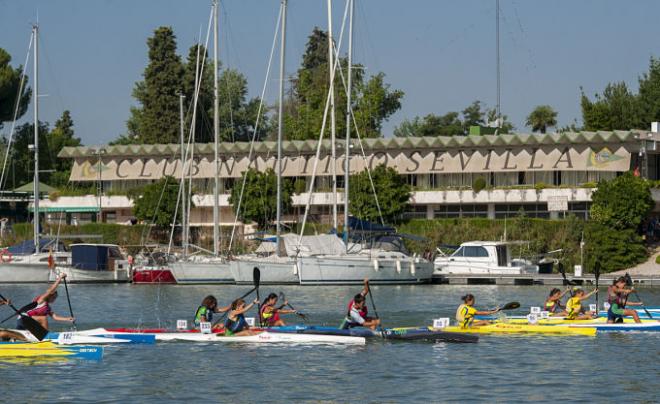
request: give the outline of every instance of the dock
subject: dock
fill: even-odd
[[[521,274],[513,275],[491,274],[449,274],[447,275],[434,275],[432,281],[435,284],[464,285],[542,285],[561,286],[567,284],[564,279],[560,274]],[[567,274],[567,279],[578,285],[591,286],[595,286],[595,278],[593,274],[586,274],[583,276],[572,276]],[[634,279],[635,286],[660,286],[660,276],[653,276],[645,275]],[[618,277],[610,274],[602,274],[599,279],[599,286],[605,286],[609,285]]]

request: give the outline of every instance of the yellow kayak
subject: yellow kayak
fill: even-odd
[[[50,342],[4,342],[0,344],[0,358],[10,357],[14,358],[19,357],[28,358],[37,357],[71,357],[87,359],[99,359],[102,355],[103,349],[100,347],[92,346],[70,345],[60,345]]]
[[[463,328],[456,326],[451,326],[441,329],[446,332],[470,333],[485,334],[530,334],[553,335],[573,335],[596,336],[597,329],[589,327],[585,328],[574,328],[566,326],[550,325],[538,325],[518,324],[496,323],[488,325],[467,328]]]
[[[601,317],[584,320],[570,320],[563,317],[550,317],[538,320],[538,325],[563,325],[586,324],[607,324],[607,318]],[[520,324],[524,325],[529,324],[527,318],[508,318],[500,320],[496,320],[496,323],[511,324]],[[625,318],[623,323],[635,323],[633,318]],[[657,323],[658,320],[641,319],[642,323],[650,322]]]

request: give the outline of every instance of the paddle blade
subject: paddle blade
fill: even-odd
[[[21,316],[21,321],[24,327],[40,341],[44,339],[48,333],[48,331],[40,325],[37,321],[32,318],[28,316]]]
[[[254,267],[253,270],[253,283],[255,288],[257,288],[259,287],[260,279],[260,271],[258,267]]]
[[[633,281],[631,277],[627,272],[624,277],[626,282],[626,285],[629,286],[633,286]]]
[[[520,303],[518,302],[509,302],[502,307],[501,306],[500,311],[517,309],[518,308],[520,307]]]
[[[37,302],[34,301],[18,309],[19,312],[23,313],[33,309],[38,305]],[[0,324],[7,322],[7,321],[16,317],[15,315],[11,315],[0,322]]]

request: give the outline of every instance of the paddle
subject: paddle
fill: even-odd
[[[73,318],[74,319],[72,323],[74,331],[75,330],[77,330],[75,319],[72,309],[72,307],[70,299],[66,277],[63,277],[66,295],[69,309],[71,318]]]
[[[371,291],[370,286],[368,283],[366,284],[367,288],[368,294],[370,298],[371,304],[373,308],[376,318],[380,319],[379,315],[378,315],[372,292]],[[382,324],[379,324],[378,327],[381,331],[382,329]]]
[[[35,301],[33,301],[22,307],[17,310],[22,313],[33,309],[37,307],[38,303]],[[16,315],[11,315],[0,322],[0,324],[2,324],[9,320],[16,317],[14,316]]]
[[[44,339],[48,333],[48,330],[41,326],[37,321],[21,312],[12,304],[8,304],[21,318],[23,326],[31,333],[40,341]],[[8,302],[10,301],[0,294],[0,299],[4,300]]]
[[[518,302],[510,302],[508,303],[507,303],[503,306],[497,309],[498,313],[500,311],[512,310],[516,309],[520,307],[520,303]]]
[[[634,286],[632,279],[628,273],[625,274],[626,284],[632,287]],[[649,319],[653,319],[653,318],[652,314],[648,311],[644,305],[641,306],[649,318]],[[641,302],[642,301],[637,293],[633,288],[633,293],[637,299],[637,300]]]
[[[287,302],[286,305],[282,305],[280,308],[284,307],[285,306],[289,307],[292,311],[293,310],[297,312],[295,314],[302,318],[304,322],[305,321],[307,320],[307,316],[305,314],[298,312],[297,311],[292,305]],[[284,301],[286,301],[286,298],[283,292],[280,292],[279,296],[279,300]]]
[[[253,281],[254,287],[249,291],[237,299],[234,300],[243,299],[258,289],[260,281],[260,271],[256,266],[253,270]],[[227,311],[222,314],[222,316],[212,325],[214,326],[218,324],[223,321],[224,318],[228,315],[229,311]]]
[[[595,285],[596,289],[596,314],[594,315],[598,316],[599,306],[599,287],[600,267],[600,261],[596,260],[594,264]]]
[[[577,284],[576,283],[570,280],[568,280],[566,275],[564,267],[562,262],[559,262],[558,265],[558,270],[561,274],[564,280],[564,284],[567,285],[573,286]]]
[[[258,304],[257,303],[258,315],[259,327],[263,327],[261,312],[261,306],[259,292],[260,271],[258,267],[254,267],[253,270],[253,281],[255,285],[254,288],[256,292]]]

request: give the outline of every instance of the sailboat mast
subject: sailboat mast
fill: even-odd
[[[332,194],[333,230],[337,231],[338,227],[337,212],[337,186],[336,163],[336,130],[335,111],[334,88],[334,54],[332,28],[332,0],[327,0],[328,16],[328,36],[329,56],[328,63],[330,82],[329,88],[330,94],[331,133],[331,149],[332,183]]]
[[[214,243],[213,252],[216,257],[219,253],[219,224],[220,220],[219,211],[219,153],[219,107],[218,84],[218,72],[219,68],[218,63],[218,0],[213,0],[214,22],[214,160],[215,164],[214,181],[213,223],[213,237]]]
[[[349,219],[349,199],[350,155],[350,133],[352,113],[351,103],[352,89],[352,53],[353,31],[354,0],[349,0],[349,31],[347,81],[347,100],[346,123],[345,157],[344,166],[344,240],[347,252],[348,248],[349,227],[348,223]]]
[[[280,62],[279,85],[278,127],[277,148],[277,198],[276,221],[276,254],[279,256],[281,252],[281,231],[282,199],[281,190],[282,186],[281,181],[282,172],[281,163],[282,156],[283,118],[284,84],[285,62],[286,25],[287,0],[281,0],[281,22],[282,26],[281,37]]]
[[[185,95],[179,93],[180,130],[181,164],[182,181],[181,182],[181,191],[182,221],[181,219],[182,227],[182,244],[184,257],[188,256],[188,239],[186,199],[186,194],[185,171],[184,173],[185,165],[185,134],[184,111],[184,103]]]
[[[496,73],[497,77],[496,82],[497,89],[496,102],[496,111],[497,127],[500,128],[501,126],[501,90],[500,83],[501,79],[500,64],[500,1],[496,0]]]
[[[32,28],[34,39],[34,90],[33,94],[34,118],[34,187],[34,216],[33,220],[34,230],[34,236],[35,252],[39,252],[40,243],[39,242],[39,234],[40,230],[39,221],[39,141],[39,122],[38,118],[39,112],[39,104],[38,100],[39,96],[38,77],[38,25],[34,24]]]

